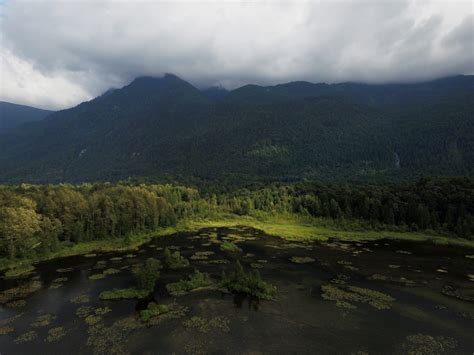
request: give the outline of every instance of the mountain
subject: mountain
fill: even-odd
[[[0,132],[4,131],[21,126],[23,123],[30,122],[39,121],[43,119],[47,116],[53,112],[32,107],[5,102],[0,101]]]
[[[229,180],[240,183],[262,180],[338,179],[345,180],[402,179],[420,175],[472,175],[474,171],[474,76],[461,76],[414,84],[376,85],[349,83],[328,85],[297,82],[267,87],[250,85],[228,92],[215,93],[217,89],[201,91],[174,75],[168,74],[161,78],[142,77],[123,87],[72,108],[51,114],[46,120],[0,135],[0,182],[110,181],[130,178],[169,178],[181,180]]]

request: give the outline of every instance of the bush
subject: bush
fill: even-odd
[[[228,276],[224,271],[221,280],[221,287],[222,287],[233,293],[242,293],[261,299],[273,299],[276,294],[276,287],[262,280],[259,272],[256,270],[246,273],[238,260],[235,268]]]
[[[189,280],[181,280],[177,282],[166,285],[167,290],[171,295],[176,296],[182,295],[192,290],[203,287],[206,287],[212,284],[212,281],[210,277],[207,273],[202,273],[197,270],[191,275],[189,275]]]
[[[160,274],[161,265],[160,261],[153,258],[148,258],[144,265],[140,266],[135,272],[138,289],[153,291],[157,280]]]
[[[185,257],[181,256],[179,251],[176,251],[172,253],[169,249],[170,248],[165,248],[164,253],[164,257],[166,265],[171,269],[177,269],[187,267],[189,266],[189,262]]]

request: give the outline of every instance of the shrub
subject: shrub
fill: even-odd
[[[224,271],[221,280],[221,287],[222,287],[233,293],[242,293],[261,299],[273,299],[276,294],[276,287],[262,280],[259,272],[256,270],[246,273],[239,262],[237,261],[235,269],[227,275]]]

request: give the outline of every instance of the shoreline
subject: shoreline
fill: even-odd
[[[9,279],[22,276],[34,270],[34,264],[74,256],[84,255],[89,253],[122,252],[139,249],[139,247],[155,238],[166,236],[181,232],[191,232],[206,228],[229,227],[245,226],[258,229],[269,235],[293,241],[315,241],[324,242],[332,239],[349,242],[362,241],[369,241],[385,239],[412,242],[426,242],[441,245],[450,245],[474,249],[474,241],[466,239],[415,232],[404,232],[385,230],[377,231],[373,230],[359,231],[339,230],[324,226],[298,221],[297,219],[276,217],[260,219],[248,216],[227,215],[216,218],[207,218],[187,220],[178,222],[176,226],[159,229],[151,232],[136,234],[121,238],[91,241],[63,247],[56,251],[28,259],[10,261],[6,260],[0,261],[0,272],[4,272],[4,277]]]

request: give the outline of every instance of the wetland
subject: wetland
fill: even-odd
[[[152,239],[134,251],[101,253],[69,257],[40,263],[32,271],[16,278],[1,278],[0,283],[0,350],[2,355],[42,353],[107,354],[153,354],[157,353],[217,354],[222,353],[263,354],[267,353],[290,354],[472,354],[474,347],[472,333],[474,323],[474,250],[461,246],[381,239],[369,241],[343,241],[330,238],[326,241],[295,241],[268,235],[255,228],[238,226],[205,228],[195,232],[187,231]],[[150,291],[136,288],[137,270],[151,260],[159,261],[160,266]]]

